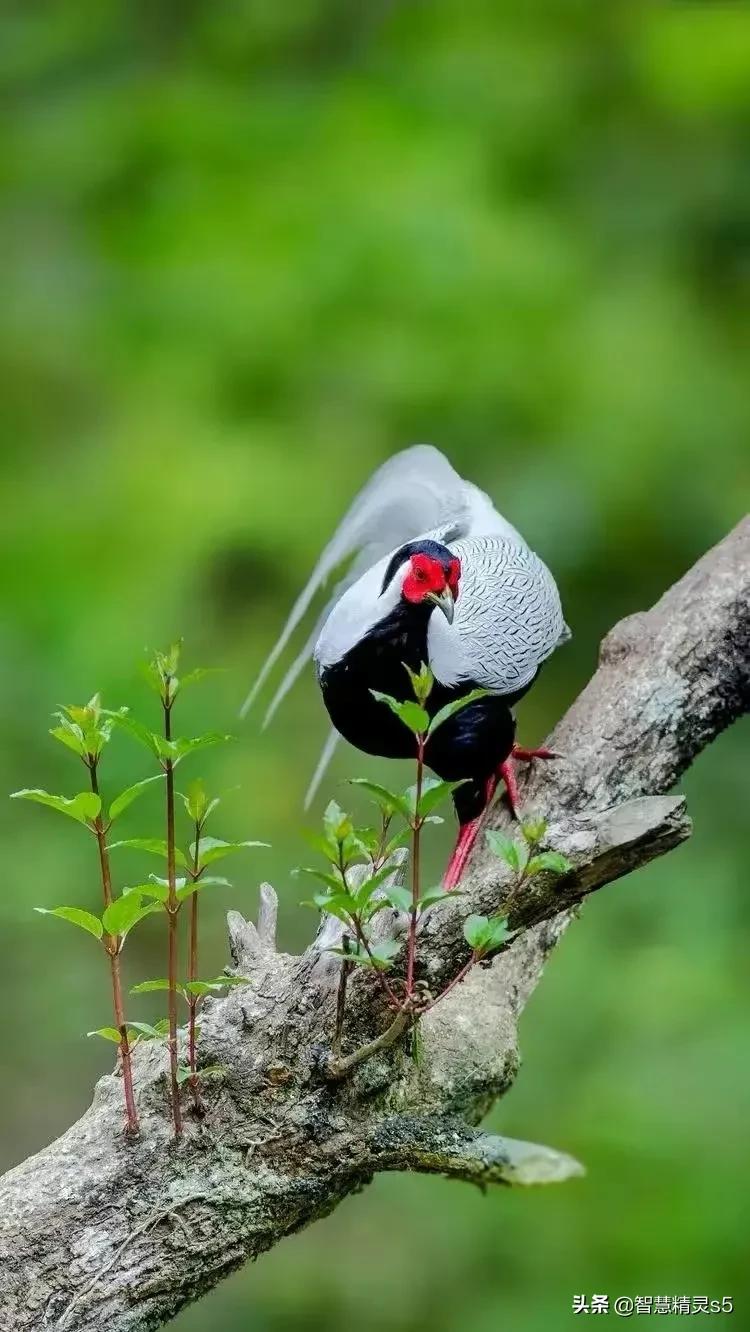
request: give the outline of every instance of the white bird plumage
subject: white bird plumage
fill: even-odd
[[[555,647],[569,636],[553,577],[516,529],[496,510],[488,495],[460,477],[445,457],[433,446],[419,444],[394,456],[379,468],[353,502],[318,561],[242,708],[244,716],[321,588],[339,567],[351,561],[306,643],[286,673],[267,710],[265,725],[313,655],[319,664],[334,660],[389,609],[380,603],[382,579],[390,558],[404,544],[418,538],[441,542],[461,560],[461,588],[452,625],[441,615],[432,615],[428,639],[429,663],[437,679],[449,685],[466,677],[497,693],[510,693],[526,685]],[[335,730],[329,737],[305,801],[310,802],[332,756],[337,738]]]

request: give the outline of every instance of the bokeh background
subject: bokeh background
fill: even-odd
[[[555,570],[575,637],[522,706],[521,736],[538,741],[590,674],[602,633],[621,615],[646,606],[744,513],[750,489],[748,323],[750,280],[750,12],[744,4],[649,4],[570,0],[347,4],[340,0],[32,4],[8,1],[2,20],[3,101],[0,338],[3,441],[0,788],[80,789],[75,760],[46,736],[53,707],[102,689],[107,703],[153,712],[135,667],[145,648],[184,634],[188,661],[228,668],[185,700],[182,728],[230,727],[239,740],[193,767],[226,794],[217,834],[268,838],[274,849],[234,865],[236,886],[204,898],[206,974],[223,966],[225,909],[255,906],[258,878],[271,877],[283,897],[283,944],[301,947],[313,927],[289,870],[303,858],[301,798],[326,727],[312,678],[305,678],[268,732],[236,710],[331,527],[373,467],[408,442],[433,441],[490,493]],[[692,844],[592,901],[555,956],[522,1024],[525,1064],[515,1088],[491,1116],[495,1128],[571,1150],[588,1164],[588,1177],[556,1191],[487,1195],[434,1179],[389,1177],[234,1278],[174,1323],[181,1332],[281,1329],[530,1332],[571,1326],[574,1292],[732,1294],[747,1308],[750,1065],[748,1044],[747,724],[722,737],[683,782],[696,823]],[[90,939],[33,914],[34,905],[97,904],[94,851],[81,830],[47,810],[1,802],[3,861],[0,950],[2,1160],[8,1165],[44,1144],[84,1108],[110,1049],[82,1034],[110,1018],[104,973]],[[161,934],[147,922],[127,952],[128,979],[161,972]],[[102,773],[110,792],[146,773],[141,752],[119,738]],[[158,833],[158,801],[147,797],[127,815],[129,834]],[[323,793],[377,763],[341,752]],[[117,865],[120,884],[151,868],[124,850]],[[436,874],[449,829],[430,849]],[[155,1013],[141,997],[131,1016]]]

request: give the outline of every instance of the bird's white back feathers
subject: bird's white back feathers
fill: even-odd
[[[527,546],[492,536],[467,538],[451,543],[450,548],[461,562],[462,575],[452,624],[441,613],[431,614],[428,630],[428,663],[438,681],[449,686],[467,681],[500,694],[512,694],[526,686],[555,647],[568,636],[557,587],[547,567]]]
[[[462,558],[461,544],[485,538],[491,545],[474,545],[464,553],[479,562],[474,575],[467,560],[453,627],[440,614],[431,616],[429,642],[437,677],[449,684],[455,671],[481,670],[489,688],[498,688],[530,671],[555,647],[548,642],[563,623],[553,579],[519,534],[496,510],[489,497],[476,486],[462,479],[441,452],[429,445],[417,445],[398,454],[382,465],[359,493],[323,551],[242,708],[244,716],[318,593],[339,566],[351,562],[306,644],[287,671],[267,710],[266,724],[313,654],[322,666],[338,659],[374,624],[387,615],[400,594],[400,578],[394,578],[383,596],[380,591],[389,559],[398,548],[411,540],[427,538],[442,542]],[[476,662],[465,647],[460,624],[471,624],[481,642],[491,635],[493,614],[496,623],[509,631],[515,645],[506,660],[491,649]],[[495,600],[497,586],[480,596],[482,579],[496,552],[503,549],[501,562],[516,589],[505,585],[500,613]],[[531,587],[532,603],[539,611],[525,636],[521,632],[521,603]],[[310,800],[335,746],[335,733],[329,739],[307,796]]]

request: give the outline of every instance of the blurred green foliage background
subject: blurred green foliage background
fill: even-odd
[[[742,515],[750,488],[748,334],[750,279],[750,10],[742,4],[660,4],[564,0],[346,4],[339,0],[16,4],[4,5],[0,344],[3,446],[0,786],[79,790],[75,760],[46,736],[52,708],[102,689],[107,703],[153,710],[134,667],[143,650],[183,633],[189,660],[230,669],[186,698],[181,726],[237,728],[238,743],[194,768],[227,794],[219,833],[271,840],[206,907],[205,973],[224,965],[224,910],[255,906],[258,877],[271,877],[283,896],[283,944],[299,948],[312,929],[289,871],[302,858],[301,799],[326,726],[312,677],[298,687],[271,730],[236,723],[237,707],[333,523],[376,464],[407,443],[430,440],[491,494],[557,573],[574,636],[521,708],[520,735],[537,742],[593,670],[599,638],[618,616],[646,606]],[[574,1292],[747,1294],[750,1086],[748,1044],[747,725],[723,737],[684,781],[697,828],[691,845],[593,900],[556,955],[522,1025],[525,1069],[491,1120],[497,1128],[571,1150],[589,1165],[587,1179],[546,1193],[489,1196],[434,1179],[386,1178],[178,1318],[180,1331],[291,1328],[534,1332],[571,1325]],[[104,973],[87,938],[32,914],[33,905],[97,904],[94,849],[75,824],[5,801],[2,815],[2,1156],[8,1165],[43,1144],[83,1110],[110,1051],[81,1033],[110,1019]],[[146,773],[141,753],[123,737],[112,744],[102,776],[111,791]],[[127,960],[129,980],[161,973],[161,933],[147,922]],[[127,817],[129,834],[158,832],[158,800],[148,795]],[[377,763],[342,752],[322,796],[349,774],[378,772]],[[151,867],[122,851],[120,883]],[[450,829],[430,850],[436,875]]]

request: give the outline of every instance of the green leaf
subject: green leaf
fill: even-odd
[[[370,946],[370,955],[359,944],[351,945],[349,950],[342,947],[335,946],[325,950],[330,953],[342,957],[355,964],[380,970],[387,970],[392,964],[392,959],[401,949],[401,942],[392,940],[385,940],[378,944]]]
[[[541,841],[545,834],[547,829],[547,822],[543,817],[522,822],[519,829],[528,845],[533,847]]]
[[[163,702],[172,703],[176,695],[178,682],[176,678],[182,645],[181,640],[174,644],[166,651],[156,651],[150,661],[140,663],[139,668],[148,685],[159,695]]]
[[[403,663],[410,680],[414,694],[418,704],[423,705],[428,699],[434,684],[434,677],[428,666],[423,661],[417,674],[407,664]]]
[[[63,906],[52,909],[47,909],[39,907],[33,908],[40,914],[46,914],[58,917],[88,932],[100,941],[104,932],[101,920],[90,912],[74,907]]]
[[[170,990],[169,982],[167,978],[143,981],[130,988],[130,994],[136,994]]]
[[[529,856],[529,850],[526,844],[520,844],[503,833],[496,831],[487,831],[486,836],[487,843],[491,851],[508,865],[514,872],[519,873],[525,869]]]
[[[313,830],[302,830],[302,834],[305,840],[312,849],[319,852],[325,859],[334,864],[338,864],[339,848],[337,843],[326,835]]]
[[[411,809],[407,796],[391,791],[383,786],[363,778],[349,779],[349,783],[363,788],[372,795],[383,812],[387,815],[398,813],[407,820],[411,818]]]
[[[505,942],[512,938],[513,934],[508,929],[508,922],[506,917],[494,916],[488,922],[488,939],[486,947],[486,951],[493,951],[501,946]]]
[[[369,876],[352,894],[355,901],[357,910],[363,909],[371,899],[374,893],[393,873],[393,866],[386,864]]]
[[[423,792],[418,811],[421,817],[426,818],[444,801],[452,796],[453,792],[465,784],[468,779],[446,782],[437,782],[428,778],[423,788]]]
[[[383,894],[394,908],[400,911],[408,913],[412,908],[412,894],[409,889],[401,885],[389,885],[383,888]]]
[[[167,842],[159,839],[151,838],[132,838],[118,841],[110,844],[110,850],[121,848],[137,849],[148,853],[157,855],[165,859],[169,858]],[[186,857],[180,849],[175,847],[175,863],[185,867],[187,863]]]
[[[164,691],[164,683],[160,672],[154,660],[149,661],[140,661],[138,664],[138,671],[149,687],[161,698]]]
[[[118,1045],[121,1043],[121,1034],[115,1027],[103,1027],[98,1029],[92,1030],[86,1033],[87,1037],[97,1036]]]
[[[553,851],[537,853],[528,863],[526,867],[526,873],[529,877],[544,871],[548,871],[560,876],[571,871],[573,867],[571,862],[561,853]]]
[[[360,846],[364,849],[365,855],[371,859],[376,855],[380,848],[382,838],[380,833],[375,828],[369,827],[359,827],[355,829],[355,836]]]
[[[210,993],[218,993],[223,987],[221,981],[194,981],[187,982],[185,988],[188,993],[196,997],[202,997]]]
[[[185,757],[215,745],[233,740],[235,737],[229,734],[214,732],[210,732],[196,737],[180,737],[168,742],[159,737],[159,751],[163,758],[172,760],[175,766]]]
[[[268,848],[269,844],[261,841],[251,840],[236,842],[231,842],[209,837],[202,837],[198,845],[199,857],[199,866],[204,867],[226,856],[248,848]],[[195,858],[196,844],[192,842],[189,849],[190,857]],[[186,863],[184,856],[181,863]]]
[[[439,727],[457,713],[478,700],[491,694],[492,690],[482,689],[476,689],[461,698],[453,700],[438,711],[430,722],[428,734],[432,736]]]
[[[470,914],[464,922],[463,929],[464,937],[471,948],[479,954],[483,951],[488,937],[489,927],[489,921],[487,917],[479,914]]]
[[[159,666],[166,676],[174,677],[179,667],[179,663],[184,639],[180,638],[171,644],[169,648],[163,652],[159,650],[156,654],[156,659]]]
[[[114,722],[109,713],[102,713],[100,694],[95,694],[86,706],[65,706],[55,714],[61,724],[50,733],[56,738],[83,757],[88,755],[99,756],[104,746],[110,740]]]
[[[347,924],[352,924],[352,914],[355,908],[352,896],[342,893],[332,893],[330,894],[315,894],[310,904],[319,910],[334,916]]]
[[[402,702],[388,695],[375,690],[369,691],[377,701],[383,703],[401,720],[404,725],[416,735],[426,734],[430,726],[430,719],[428,713],[418,703],[408,700]]]
[[[45,805],[62,813],[85,825],[96,819],[101,809],[101,801],[99,796],[89,791],[82,792],[71,798],[50,794],[40,789],[23,789],[12,793],[11,799],[24,799]]]
[[[325,951],[332,955],[338,956],[354,964],[362,965],[368,967],[373,966],[365,950],[358,944],[351,942],[345,947],[337,945],[329,947]]]
[[[480,915],[471,915],[464,921],[464,936],[472,949],[479,955],[483,956],[499,947],[511,937],[507,927],[507,918],[498,916],[490,918]]]
[[[142,780],[128,787],[113,800],[109,810],[109,818],[112,822],[129,807],[143,792],[149,786],[155,782],[163,781],[163,773]]]
[[[65,718],[61,716],[61,725],[50,729],[49,734],[70,749],[80,757],[85,757],[86,750],[83,740],[83,733],[79,727],[71,723]]]
[[[425,910],[441,901],[454,897],[463,895],[462,891],[457,889],[446,891],[442,886],[438,885],[430,889],[426,890],[420,898],[419,903],[420,910]]]
[[[177,888],[176,895],[178,902],[181,902],[193,894],[209,886],[219,886],[232,887],[231,882],[226,878],[214,876],[202,876],[196,880],[192,879],[180,884]]]
[[[162,763],[171,762],[173,766],[177,763],[179,756],[175,740],[169,739],[156,733],[154,737],[155,741],[157,755]]]
[[[168,898],[168,886],[166,882],[158,879],[152,875],[150,882],[129,887],[123,889],[123,896],[134,895],[144,896],[165,903]]]
[[[87,727],[92,723],[97,721],[101,713],[101,699],[99,694],[95,694],[87,705],[63,705],[62,712],[75,724],[83,728]]]
[[[411,829],[407,826],[398,831],[388,842],[383,852],[385,859],[390,858],[393,852],[405,842],[411,836]]]
[[[323,884],[336,894],[344,892],[344,888],[340,876],[334,873],[330,873],[315,867],[297,867],[292,873],[296,876],[304,874],[315,879]]]
[[[159,746],[161,742],[161,736],[151,731],[145,726],[130,715],[129,710],[121,710],[117,712],[110,712],[106,714],[111,718],[115,725],[128,732],[156,757],[160,758]]]
[[[427,818],[441,803],[452,795],[453,791],[465,784],[467,779],[449,782],[441,781],[435,778],[428,777],[424,779],[418,814],[422,818]],[[411,815],[415,813],[416,785],[412,785],[405,793],[405,797],[408,801]]]
[[[104,911],[101,923],[104,929],[109,935],[124,936],[142,919],[146,916],[160,910],[160,906],[156,904],[143,905],[138,893],[131,892],[115,899]]]
[[[358,830],[355,829],[344,841],[342,845],[342,853],[345,865],[348,866],[353,863],[360,860],[369,861],[371,858],[369,849],[366,843],[360,838]]]
[[[370,950],[376,964],[379,968],[384,969],[391,966],[393,958],[401,951],[402,945],[401,941],[393,939],[388,939],[382,941],[376,945],[371,945]]]
[[[353,829],[352,821],[334,799],[327,806],[323,816],[323,824],[326,836],[338,846],[352,833]]]
[[[189,994],[195,995],[200,998],[205,995],[214,994],[221,990],[229,990],[234,986],[249,986],[250,982],[246,976],[214,976],[209,980],[188,980],[185,987]]]
[[[187,813],[192,822],[202,826],[210,813],[221,803],[219,797],[209,798],[202,779],[196,779],[190,783],[186,795],[181,796]]]
[[[129,1021],[127,1024],[129,1036],[132,1030],[144,1039],[162,1039],[165,1033],[157,1026],[143,1022]]]

